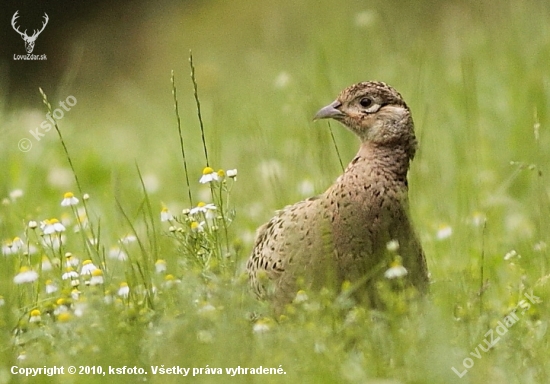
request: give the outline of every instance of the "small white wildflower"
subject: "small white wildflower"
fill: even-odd
[[[21,240],[17,237],[13,240],[9,240],[5,242],[2,246],[2,254],[6,256],[14,254],[17,254],[21,247],[19,244],[18,239]]]
[[[207,204],[203,202],[199,202],[196,207],[191,209],[189,213],[191,215],[195,215],[199,213],[203,213],[207,219],[210,219],[215,217],[214,211],[217,209],[215,205],[211,203]]]
[[[30,312],[29,322],[32,323],[36,323],[41,321],[41,314],[40,310],[36,309],[35,309]]]
[[[81,293],[77,288],[74,288],[71,292],[71,297],[74,301],[78,301]]]
[[[73,279],[77,279],[79,276],[77,272],[71,267],[70,266],[66,268],[66,272],[62,274],[62,279],[64,280]]]
[[[94,269],[91,274],[92,276],[90,280],[90,285],[94,286],[95,285],[99,285],[104,283],[103,272],[99,269]]]
[[[120,243],[127,244],[137,241],[137,240],[136,236],[132,235],[127,235],[120,239]]]
[[[253,328],[253,332],[257,334],[261,334],[270,331],[271,327],[270,326],[271,323],[268,320],[264,319],[260,319],[254,324]]]
[[[88,200],[90,197],[91,196],[87,193],[86,193],[82,196],[83,200]]]
[[[302,197],[303,195],[304,197],[313,195],[315,191],[315,187],[313,182],[309,180],[302,180],[298,186],[298,191]]]
[[[436,236],[438,240],[443,240],[449,238],[452,234],[452,227],[448,225],[444,224],[443,224],[441,225],[440,225],[438,230]]]
[[[23,190],[19,189],[15,189],[9,193],[9,196],[12,201],[14,201],[23,196]]]
[[[162,273],[166,272],[167,268],[167,266],[166,261],[162,259],[158,259],[155,263],[155,267],[156,273]]]
[[[170,221],[174,219],[173,216],[168,209],[169,208],[163,207],[160,214],[161,218],[161,222],[163,222]]]
[[[53,312],[55,316],[59,316],[60,314],[69,312],[69,306],[68,308],[67,302],[65,298],[61,298],[56,301],[56,307]]]
[[[202,302],[198,311],[199,314],[204,314],[214,312],[216,309],[211,303],[207,302]]]
[[[44,220],[41,224],[41,228],[44,234],[46,235],[50,235],[54,233],[58,233],[66,231],[65,230],[65,226],[61,223],[60,223],[58,219],[54,218],[48,220]]]
[[[295,303],[300,303],[304,302],[308,300],[308,297],[305,291],[303,290],[299,290],[296,295],[295,299],[294,300]]]
[[[38,223],[35,221],[29,221],[28,224],[28,228],[31,229],[36,229],[38,227]]]
[[[231,178],[235,181],[237,180],[237,176],[238,172],[237,169],[229,169],[231,170],[227,170],[226,173],[227,177]]]
[[[82,264],[80,275],[91,275],[93,271],[97,269],[97,268],[93,263],[91,260],[85,260]]]
[[[162,285],[165,289],[168,289],[172,287],[177,284],[181,283],[181,280],[177,279],[171,274],[167,274],[165,277],[165,280]]]
[[[509,260],[515,257],[519,258],[517,259],[521,258],[521,254],[520,256],[517,252],[518,251],[512,250],[508,252],[507,252],[504,257],[504,260]]]
[[[390,240],[386,245],[387,250],[391,252],[397,252],[399,248],[399,244],[398,240]]]
[[[391,263],[390,268],[385,271],[384,276],[388,279],[400,278],[408,274],[408,272],[405,267],[402,266],[401,260],[398,256],[395,260]]]
[[[49,271],[53,269],[53,268],[52,264],[47,256],[43,256],[42,259],[42,271]]]
[[[205,223],[204,221],[199,222],[193,221],[190,225],[192,231],[197,232],[203,232]]]
[[[119,260],[120,261],[124,261],[128,259],[128,257],[126,253],[120,248],[116,246],[112,247],[111,247],[108,254],[110,258]]]
[[[22,266],[24,267],[21,267],[19,273],[15,276],[13,280],[15,284],[19,284],[33,282],[37,280],[39,276],[38,273],[26,266]]]
[[[203,174],[199,181],[199,182],[203,184],[208,183],[214,181],[218,181],[219,179],[219,175],[210,167],[205,167],[203,170]]]
[[[80,202],[79,201],[74,195],[72,192],[66,192],[64,195],[64,197],[61,203],[61,206],[71,206],[76,205]]]
[[[119,289],[117,293],[120,296],[124,298],[127,298],[129,295],[130,289],[127,283],[125,282],[121,282],[120,285]]]
[[[477,211],[473,213],[471,217],[471,224],[477,227],[482,226],[486,221],[486,216],[481,212]]]
[[[67,267],[76,267],[79,265],[80,261],[77,257],[73,256],[73,254],[69,252],[68,252],[64,254],[66,259],[65,263]]]
[[[45,282],[45,290],[47,294],[51,294],[57,291],[58,289],[58,287],[53,283],[54,282],[50,279]]]

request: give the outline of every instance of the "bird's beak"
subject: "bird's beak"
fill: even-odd
[[[342,116],[345,114],[338,109],[341,105],[341,103],[337,100],[332,103],[320,109],[315,115],[313,119],[315,121],[320,119],[331,118],[337,118],[338,116]]]

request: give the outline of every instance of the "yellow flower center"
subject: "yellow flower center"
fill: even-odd
[[[197,205],[197,207],[204,207],[206,204],[205,203],[201,201],[201,203],[200,201]]]
[[[71,316],[72,315],[68,312],[63,312],[58,315],[58,321],[62,322],[66,322],[70,320]]]
[[[207,175],[215,172],[214,171],[211,167],[205,167],[203,170],[203,175]]]
[[[102,276],[103,274],[101,270],[100,269],[96,269],[92,271],[92,276]]]
[[[64,194],[64,198],[66,199],[70,199],[74,197],[74,194],[71,192],[67,192]]]
[[[35,309],[31,311],[30,314],[32,317],[36,317],[41,315],[41,312],[37,309]]]

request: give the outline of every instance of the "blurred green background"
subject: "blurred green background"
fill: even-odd
[[[43,87],[54,109],[70,94],[79,101],[59,122],[75,168],[105,228],[105,237],[114,239],[123,235],[123,221],[115,210],[115,196],[128,207],[136,208],[142,197],[136,163],[143,175],[154,208],[165,204],[175,213],[189,207],[170,81],[171,70],[175,73],[185,146],[195,200],[206,200],[209,192],[197,184],[205,163],[188,62],[190,49],[193,53],[208,148],[213,167],[240,171],[231,199],[238,213],[231,234],[244,242],[243,260],[250,248],[255,228],[269,218],[275,209],[325,190],[341,172],[327,122],[312,122],[313,113],[333,100],[341,89],[357,81],[382,80],[399,89],[412,111],[421,147],[409,173],[412,215],[425,247],[433,282],[434,302],[444,318],[459,307],[472,308],[479,287],[487,282],[495,307],[514,298],[506,291],[512,283],[502,257],[513,248],[521,255],[521,282],[537,287],[542,298],[549,288],[534,283],[549,272],[547,245],[550,231],[550,188],[547,175],[550,158],[550,2],[542,0],[512,1],[333,1],[289,0],[271,2],[237,1],[131,2],[116,6],[99,5],[91,17],[56,35],[55,43],[48,43],[48,71],[25,82],[14,75],[12,53],[23,53],[23,43],[15,32],[5,37],[19,42],[18,51],[4,55],[1,69],[3,90],[0,129],[1,197],[8,199],[0,217],[0,235],[4,240],[19,235],[26,221],[56,216],[60,195],[76,188],[57,135],[52,128],[39,142],[28,132],[40,126],[46,112],[36,85]],[[547,346],[546,336],[534,346],[538,361],[527,363],[509,382],[542,382],[549,377],[541,353]],[[356,137],[335,123],[330,124],[344,163],[350,160],[359,146]],[[486,366],[490,378],[516,371],[514,366],[506,367],[509,355],[498,357],[498,373]],[[16,205],[9,203],[9,193],[18,188],[25,192]],[[438,361],[440,371],[431,380],[453,374],[444,362]],[[31,139],[32,149],[23,153],[17,146],[22,137]],[[421,373],[399,376],[406,382],[423,382]],[[436,335],[443,351],[447,349],[448,335]],[[470,344],[483,339],[475,336],[462,347],[466,357]],[[42,35],[36,42],[35,54],[41,52]],[[480,282],[481,254],[486,269]],[[44,35],[57,21],[52,17]],[[518,356],[533,358],[526,350]]]

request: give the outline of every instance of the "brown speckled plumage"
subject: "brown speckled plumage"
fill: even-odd
[[[259,297],[269,299],[279,311],[296,296],[298,278],[307,288],[318,289],[324,286],[337,286],[345,280],[357,282],[371,274],[375,267],[388,261],[386,246],[391,239],[399,242],[398,252],[408,273],[407,279],[421,291],[425,291],[428,281],[427,267],[422,249],[409,218],[407,172],[417,146],[411,114],[400,94],[394,89],[382,82],[363,82],[351,86],[342,91],[336,100],[316,113],[315,119],[330,118],[338,120],[360,138],[361,145],[357,154],[334,184],[323,194],[284,208],[258,230],[254,248],[246,266],[252,287]],[[358,292],[368,303],[376,304],[373,283],[383,274],[383,268],[377,275],[369,277]]]

